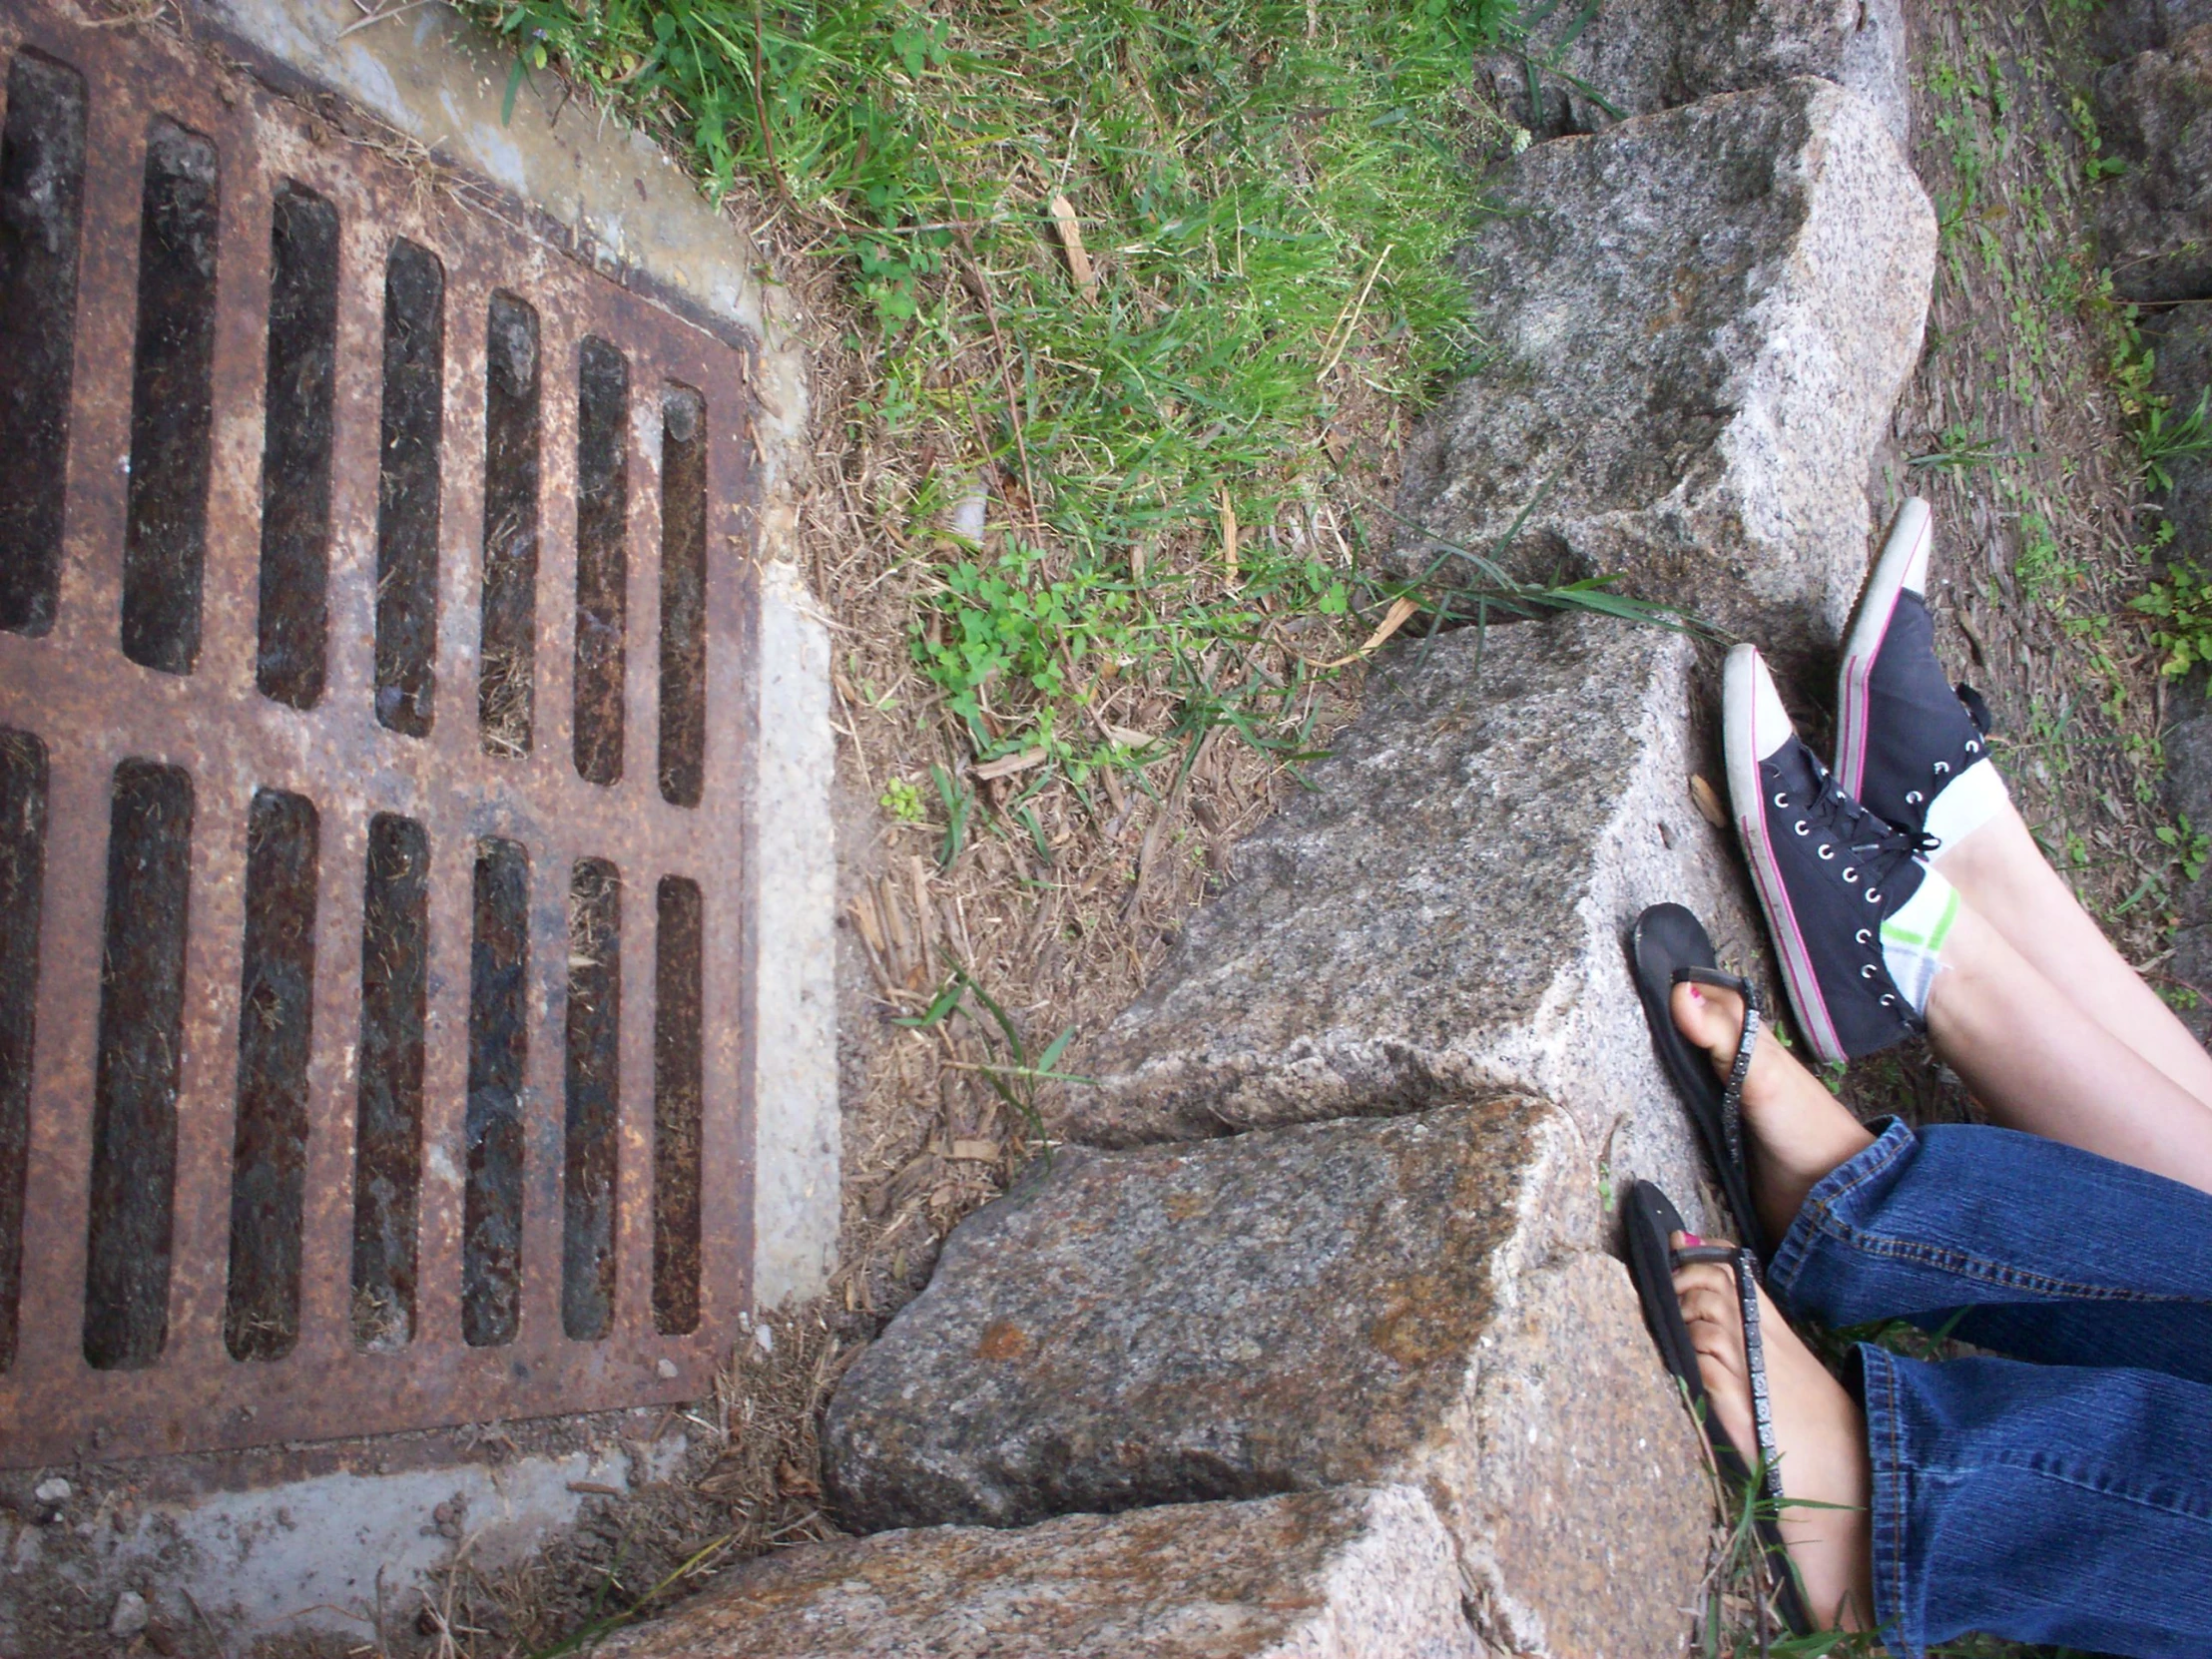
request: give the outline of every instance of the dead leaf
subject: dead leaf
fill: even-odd
[[[1690,781],[1690,794],[1701,816],[1713,827],[1726,830],[1729,823],[1728,816],[1713,786],[1702,775],[1693,775]]]
[[[571,1480],[566,1483],[567,1490],[576,1493],[619,1497],[627,1495],[623,1488],[601,1482],[589,1480]]]
[[[1354,653],[1316,666],[1326,669],[1332,669],[1344,667],[1372,653],[1394,634],[1418,609],[1418,602],[1409,597],[1402,596],[1392,603],[1382,620],[1359,648]]]
[[[957,1161],[997,1162],[1000,1150],[999,1145],[996,1141],[969,1139],[955,1139],[952,1144],[950,1156]]]
[[[790,1497],[818,1498],[823,1494],[819,1482],[799,1468],[795,1463],[787,1459],[779,1461],[776,1471],[776,1480],[779,1491]]]
[[[1112,742],[1134,749],[1148,748],[1159,741],[1149,734],[1112,723],[1102,723],[1104,732]]]
[[[979,781],[993,781],[1028,770],[1042,763],[1046,758],[1046,750],[1037,748],[998,758],[987,763],[971,765],[969,769],[971,776]]]
[[[1240,584],[1238,521],[1227,491],[1224,487],[1220,499],[1221,531],[1227,585],[1234,587]]]
[[[1077,216],[1072,205],[1064,194],[1056,194],[1047,207],[1055,225],[1072,275],[1085,299],[1095,299],[1097,286],[1096,276],[1083,244]]]

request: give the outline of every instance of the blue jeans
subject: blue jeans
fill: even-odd
[[[1767,1288],[1791,1312],[1837,1329],[1899,1318],[2009,1356],[1925,1363],[1862,1344],[1857,1367],[1873,1471],[1872,1527],[1876,1604],[1890,1641],[1917,1659],[1927,1645],[1973,1631],[2137,1659],[2212,1655],[2212,1195],[2042,1138],[1983,1126],[1912,1129],[1893,1120],[1872,1146],[1817,1184],[1772,1261]]]

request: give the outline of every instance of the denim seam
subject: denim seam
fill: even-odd
[[[2138,1304],[2157,1306],[2212,1306],[2212,1299],[2178,1294],[2148,1293],[2094,1285],[2034,1273],[1954,1247],[1924,1245],[1867,1232],[1837,1218],[1825,1207],[1811,1230],[1855,1252],[1884,1260],[1914,1262],[1963,1279],[2008,1290],[2025,1291],[2066,1301]]]
[[[1890,1443],[1888,1485],[1891,1507],[1889,1539],[1892,1614],[1901,1644],[1917,1659],[1923,1647],[1908,1627],[1908,1610],[1905,1581],[1906,1533],[1909,1505],[1905,1491],[1912,1477],[1902,1446],[1903,1410],[1899,1399],[1896,1369],[1885,1354],[1878,1369],[1885,1400],[1884,1414]],[[1879,1607],[1871,1610],[1879,1616]]]
[[[1996,1456],[1974,1464],[1923,1468],[1919,1472],[1935,1478],[1969,1478],[1984,1471],[2007,1470],[2066,1485],[2100,1498],[2123,1502],[2212,1528],[2212,1512],[2166,1504],[2126,1490],[2107,1487],[2017,1457]]]

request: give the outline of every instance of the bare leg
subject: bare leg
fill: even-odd
[[[2208,1109],[2212,1109],[2212,1058],[2117,951],[2042,854],[2017,812],[2007,803],[2000,813],[1932,861],[2010,947],[2053,985],[2064,985],[2069,1003]]]
[[[1754,1196],[1770,1240],[1782,1240],[1812,1187],[1841,1164],[1873,1144],[1874,1136],[1766,1028],[1760,1032],[1742,1094]],[[1676,1025],[1688,1040],[1706,1050],[1717,1075],[1725,1080],[1733,1063],[1743,1024],[1743,1000],[1732,990],[1685,983],[1674,986],[1669,1006]]]
[[[1962,904],[1942,953],[1927,1011],[1932,1039],[1943,1058],[1959,1072],[1996,1122],[2039,1134],[2212,1192],[2212,1109],[2090,1012],[2076,984],[2096,971],[2077,974],[2062,963],[2055,983],[1972,906]],[[2114,953],[2109,959],[2162,1016],[2172,1018]],[[2103,985],[2109,1006],[2113,986]]]
[[[1863,1414],[1849,1393],[1806,1348],[1761,1291],[1761,1329],[1784,1503],[1778,1518],[1785,1545],[1802,1581],[1809,1612],[1835,1629],[1865,1629],[1873,1623],[1870,1501],[1872,1478]],[[1715,1416],[1738,1448],[1757,1447],[1741,1316],[1732,1274],[1720,1264],[1695,1264],[1676,1271],[1674,1283]]]

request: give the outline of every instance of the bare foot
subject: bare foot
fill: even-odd
[[[1802,1583],[1808,1612],[1831,1628],[1855,1630],[1870,1628],[1874,1622],[1870,1519],[1871,1475],[1863,1416],[1857,1403],[1803,1344],[1760,1291],[1761,1331],[1784,1503],[1778,1516],[1783,1539]],[[1757,1458],[1758,1446],[1736,1281],[1726,1266],[1701,1262],[1677,1270],[1673,1279],[1715,1419],[1749,1464]],[[1670,1242],[1679,1247],[1686,1237],[1678,1232]]]
[[[1771,1027],[1762,1027],[1744,1083],[1743,1102],[1754,1196],[1769,1239],[1778,1246],[1815,1184],[1874,1142],[1872,1134],[1773,1036]],[[1676,1026],[1690,1042],[1706,1050],[1717,1075],[1725,1081],[1734,1063],[1743,1023],[1744,1000],[1732,990],[1686,982],[1675,986],[1669,1004]]]

